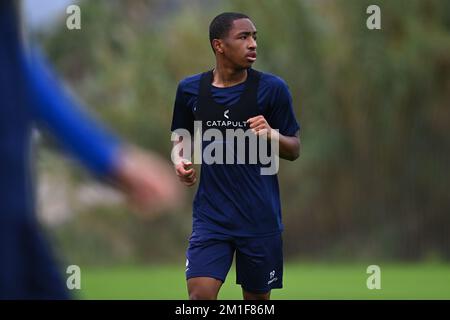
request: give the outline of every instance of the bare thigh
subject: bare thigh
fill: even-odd
[[[218,293],[222,285],[222,281],[214,278],[206,277],[195,277],[187,280],[187,285],[189,297],[190,300],[217,300]]]

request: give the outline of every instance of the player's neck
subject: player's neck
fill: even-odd
[[[214,78],[212,84],[217,87],[228,87],[236,85],[241,83],[245,81],[247,77],[247,69],[237,69],[225,66],[217,63],[213,71]]]

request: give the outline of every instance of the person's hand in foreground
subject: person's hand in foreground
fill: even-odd
[[[152,217],[166,210],[174,209],[182,203],[183,194],[178,183],[174,177],[171,165],[157,154],[142,150],[135,147],[127,147],[121,152],[115,176],[115,181],[118,185],[126,194],[131,206],[140,215],[146,217]]]

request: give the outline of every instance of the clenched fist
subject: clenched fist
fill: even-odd
[[[185,184],[187,186],[193,186],[197,180],[196,176],[196,172],[190,161],[183,159],[177,164],[175,166],[176,173],[179,178],[179,180]]]

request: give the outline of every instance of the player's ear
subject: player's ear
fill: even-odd
[[[216,53],[221,54],[223,53],[223,44],[222,40],[218,39],[213,39],[212,44],[213,47]]]

